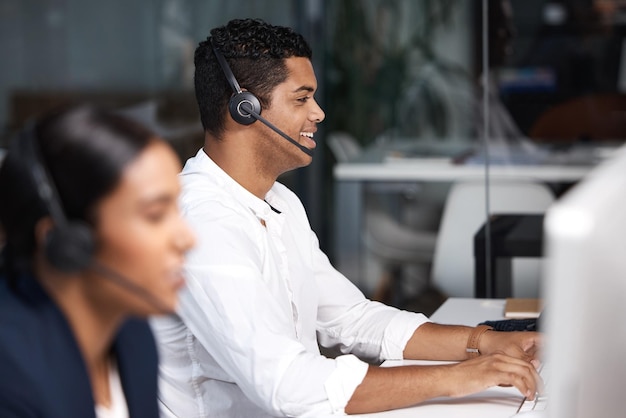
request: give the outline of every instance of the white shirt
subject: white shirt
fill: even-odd
[[[334,359],[321,356],[318,344],[338,348],[344,353],[353,353],[362,359],[376,362],[388,359],[401,359],[404,347],[416,328],[429,320],[423,315],[402,311],[366,299],[358,289],[329,263],[309,225],[304,208],[296,195],[276,182],[263,201],[239,185],[200,150],[195,157],[188,160],[181,174],[182,187],[181,206],[184,214],[197,236],[198,244],[187,258],[186,273],[187,283],[180,295],[178,315],[153,319],[152,324],[159,343],[160,357],[160,406],[164,416],[193,417],[227,417],[318,416],[344,413],[344,407],[366,374],[368,364],[353,355],[341,355]]]
[[[125,396],[123,390],[116,361],[112,360],[109,365],[109,384],[111,401],[109,406],[105,406],[97,404],[96,407],[96,418],[129,418],[129,413]]]

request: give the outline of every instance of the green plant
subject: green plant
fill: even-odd
[[[427,127],[438,136],[446,135],[447,109],[440,94],[423,77],[429,71],[435,70],[446,76],[467,76],[465,71],[440,59],[433,44],[435,32],[451,25],[453,11],[462,3],[458,0],[384,0],[376,2],[364,0],[345,0],[328,3],[329,21],[333,23],[328,41],[326,105],[328,130],[347,131],[365,145],[386,132],[411,128],[414,134]],[[415,105],[419,105],[422,117],[417,120],[408,120],[401,110],[406,109],[408,89],[414,95],[408,99]]]

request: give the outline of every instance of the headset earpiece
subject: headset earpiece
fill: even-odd
[[[44,253],[48,262],[54,267],[60,271],[71,273],[81,271],[88,267],[91,263],[95,249],[95,241],[90,227],[86,224],[79,222],[73,221],[61,227],[56,225],[47,233],[44,245]]]
[[[257,114],[261,114],[261,107],[260,102],[256,96],[252,93],[247,91],[242,91],[233,95],[229,101],[229,111],[232,118],[237,122],[244,125],[249,125],[256,121],[256,118],[249,112],[251,111]]]
[[[222,53],[216,46],[211,36],[210,40],[214,53],[223,72],[227,80],[233,91],[233,94],[229,101],[229,112],[232,118],[237,122],[244,125],[252,124],[257,119],[253,114],[260,115],[261,111],[261,107],[260,102],[256,96],[251,92],[242,90],[239,84]]]

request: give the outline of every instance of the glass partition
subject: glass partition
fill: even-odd
[[[514,278],[494,295],[538,296],[542,263],[536,256],[516,260],[504,267],[487,262],[501,251],[502,242],[490,242],[494,232],[486,221],[497,215],[539,215],[624,141],[626,133],[626,64],[624,44],[626,10],[623,1],[579,0],[369,1],[338,2],[327,5],[327,127],[329,145],[354,141],[358,150],[335,166],[335,252],[337,264],[370,295],[383,298],[395,292],[398,304],[435,287],[443,296],[475,296],[475,274],[482,276],[489,290],[504,273]],[[486,258],[478,274],[474,235],[484,223],[487,229],[480,256]],[[541,249],[541,229],[534,236]],[[358,246],[359,255],[350,251]]]
[[[0,0],[0,54],[4,58],[0,81],[0,148],[27,119],[66,100],[92,100],[130,112],[170,139],[184,159],[196,151],[203,139],[192,90],[193,50],[212,27],[237,17],[257,17],[301,31],[312,45],[319,86],[317,97],[327,115],[316,136],[319,146],[312,166],[281,179],[301,196],[321,245],[336,266],[369,296],[404,305],[425,294],[429,298],[474,295],[474,234],[490,215],[506,213],[540,213],[622,142],[625,134],[626,50],[624,46],[626,14],[623,0],[311,0],[217,1],[167,0],[113,1],[72,0],[41,2]],[[513,286],[513,294],[532,292]],[[525,267],[535,277],[538,267]],[[91,22],[98,15],[98,28]]]

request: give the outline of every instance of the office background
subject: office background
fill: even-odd
[[[280,178],[301,197],[323,248],[334,258],[338,249],[334,247],[335,219],[333,167],[338,160],[325,141],[334,132],[348,133],[362,149],[401,138],[419,141],[478,144],[488,136],[506,144],[548,142],[563,145],[600,140],[623,141],[625,112],[621,99],[626,85],[626,61],[622,62],[625,23],[624,2],[616,0],[341,0],[248,0],[235,2],[223,0],[0,0],[0,130],[2,145],[29,118],[64,101],[78,99],[94,100],[126,111],[149,124],[173,143],[183,159],[195,152],[202,140],[193,94],[193,51],[211,28],[238,17],[258,17],[275,24],[291,26],[306,36],[312,46],[319,87],[317,98],[328,115],[316,136],[319,147],[312,165]],[[408,194],[403,190],[387,200],[390,210],[410,224],[426,212],[405,211],[406,206],[422,200],[420,194],[425,189],[423,184]],[[602,95],[603,101],[586,100],[581,104],[585,117],[573,115],[540,125],[541,118],[560,104]],[[440,184],[434,189],[426,187],[433,205],[429,228],[437,230],[448,184]],[[600,133],[585,127],[573,132],[571,124],[578,119],[590,120],[589,126],[611,126]],[[486,108],[493,122],[502,114],[504,119],[497,126],[481,127]],[[487,45],[489,59],[485,61],[482,48]]]

